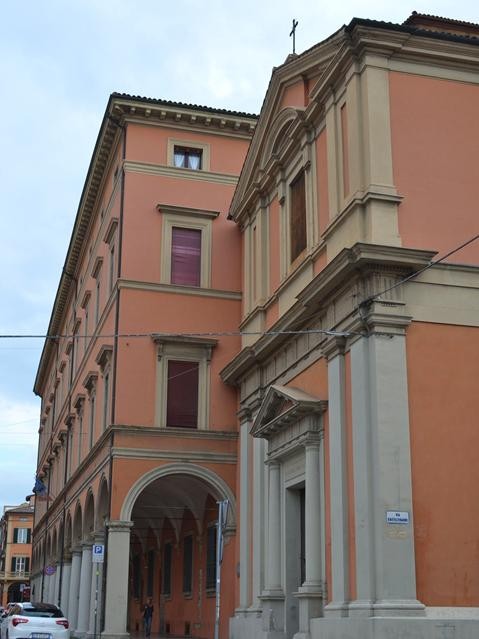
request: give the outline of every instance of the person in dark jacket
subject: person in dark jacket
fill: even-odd
[[[145,637],[150,637],[151,631],[152,619],[154,608],[152,604],[152,599],[153,598],[149,597],[144,607],[143,614],[144,623]]]

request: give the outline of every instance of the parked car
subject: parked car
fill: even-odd
[[[14,604],[10,609],[7,616],[3,620],[0,626],[0,639],[70,639],[70,633],[68,620],[64,616],[61,610],[56,606],[52,604],[29,602]]]

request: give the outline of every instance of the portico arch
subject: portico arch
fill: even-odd
[[[180,463],[175,463],[155,468],[146,473],[141,477],[137,481],[131,488],[126,496],[121,509],[120,519],[123,521],[130,521],[133,508],[137,499],[144,489],[153,482],[158,479],[169,476],[180,475],[189,476],[201,480],[208,485],[216,499],[228,499],[229,503],[228,520],[228,528],[232,529],[236,529],[236,504],[234,495],[231,489],[223,479],[211,470],[194,464]]]

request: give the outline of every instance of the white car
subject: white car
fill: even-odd
[[[70,633],[68,620],[64,616],[61,610],[56,606],[52,604],[25,602],[26,603],[17,604],[11,608],[8,615],[1,624],[0,629],[0,633],[1,639],[70,639]]]

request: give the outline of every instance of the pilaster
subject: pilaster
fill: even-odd
[[[68,617],[72,633],[76,629],[78,618],[78,607],[79,591],[82,556],[80,549],[73,549],[72,554],[72,558],[68,604]]]
[[[88,632],[90,599],[91,578],[92,568],[92,546],[90,541],[83,543],[82,550],[82,554],[79,589],[78,616],[77,628],[75,634],[76,637],[82,637]]]
[[[327,341],[324,346],[324,352],[328,359],[328,382],[329,446],[330,490],[331,534],[331,567],[332,575],[331,602],[325,607],[325,616],[347,616],[347,610],[349,599],[349,554],[348,521],[347,466],[347,455],[345,412],[345,400],[344,391],[345,385],[344,338],[334,338]]]
[[[107,523],[108,533],[108,543],[107,568],[108,576],[105,599],[105,627],[102,633],[102,639],[117,639],[129,637],[127,629],[128,592],[129,560],[130,530],[134,522],[114,520]]]

